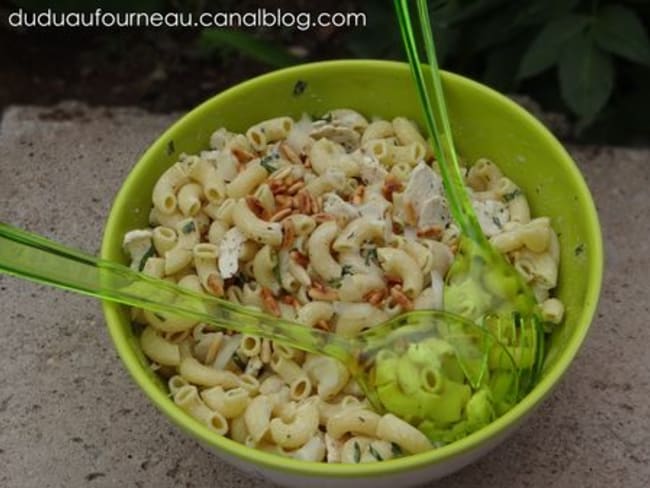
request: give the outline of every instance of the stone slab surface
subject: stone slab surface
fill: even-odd
[[[0,487],[251,487],[267,486],[226,465],[170,425],[137,388],[119,362],[107,333],[97,301],[0,275]],[[610,487],[643,488],[650,486],[650,311],[648,303],[650,296],[650,150],[601,147],[572,147],[571,152],[585,174],[598,206],[606,240],[607,265],[600,307],[588,339],[564,380],[531,420],[508,441],[479,462],[433,486],[466,488],[543,487],[565,488]],[[115,192],[139,155],[177,116],[149,114],[135,109],[92,109],[70,103],[56,108],[16,107],[6,110],[0,126],[0,219],[94,253],[99,249],[102,227]]]

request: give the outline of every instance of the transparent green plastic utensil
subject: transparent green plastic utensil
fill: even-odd
[[[428,79],[425,78],[409,10],[409,0],[394,0],[396,11],[405,48],[425,118],[427,130],[433,142],[433,147],[440,171],[450,210],[461,231],[458,254],[448,274],[444,294],[445,310],[473,320],[482,320],[512,352],[520,371],[520,395],[525,395],[536,384],[542,368],[544,339],[541,321],[536,311],[537,305],[534,295],[518,273],[488,241],[482,231],[464,185],[455,149],[440,76],[426,0],[416,0],[421,36],[428,63]]]
[[[518,371],[512,356],[487,329],[459,316],[437,311],[418,311],[392,319],[354,338],[347,338],[273,317],[210,295],[196,293],[165,281],[150,277],[119,264],[99,259],[37,235],[0,223],[0,271],[16,276],[110,301],[151,310],[164,319],[174,316],[186,319],[185,328],[201,322],[229,330],[264,337],[304,351],[329,356],[343,363],[362,388],[375,409],[381,412],[390,412],[420,428],[434,441],[449,442],[473,432],[510,407],[518,398]]]

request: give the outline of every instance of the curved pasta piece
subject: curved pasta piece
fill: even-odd
[[[339,439],[344,435],[348,433],[359,435],[375,436],[377,431],[378,424],[381,418],[378,414],[369,410],[356,407],[353,407],[345,409],[331,417],[328,421],[326,426],[328,435],[335,439]]]
[[[293,120],[289,117],[276,117],[259,123],[252,126],[246,131],[246,136],[255,150],[260,151],[264,150],[268,144],[286,138],[294,125]]]
[[[335,396],[344,388],[349,379],[349,371],[339,362],[330,357],[315,355],[308,355],[303,365],[303,369],[317,389],[319,397],[326,400]]]
[[[319,424],[325,427],[330,418],[342,411],[354,407],[359,408],[363,408],[367,407],[366,402],[363,402],[354,396],[349,394],[342,397],[341,399],[334,403],[329,403],[322,398],[321,397],[318,403],[319,413]]]
[[[513,253],[513,265],[520,273],[526,281],[534,281],[539,284],[544,288],[551,289],[557,285],[557,280],[558,270],[556,262],[548,252],[540,253],[535,253],[527,249],[522,249]]]
[[[315,229],[308,241],[307,248],[311,266],[314,271],[325,280],[330,281],[341,277],[342,267],[332,256],[330,248],[332,242],[340,230],[335,221],[329,221],[323,223]]]
[[[370,217],[361,217],[350,222],[343,230],[338,238],[334,242],[332,247],[335,251],[340,252],[360,249],[361,245],[367,241],[380,242],[385,239],[385,221]]]
[[[157,363],[166,366],[179,366],[181,358],[179,346],[164,339],[163,337],[155,328],[148,326],[143,331],[140,337],[140,344],[145,355]]]
[[[406,422],[391,414],[385,414],[378,422],[376,428],[376,436],[384,440],[395,443],[401,447],[406,452],[414,454],[432,449],[431,443],[424,434],[414,427]]]
[[[440,274],[434,269],[431,273],[431,283],[429,287],[423,290],[421,294],[413,301],[413,308],[416,310],[428,309],[443,310],[443,304],[444,280]]]
[[[363,146],[369,141],[376,139],[384,139],[392,137],[395,135],[393,125],[389,121],[383,120],[377,120],[370,123],[362,135],[361,142]]]
[[[159,227],[154,228],[152,238],[154,246],[158,255],[164,256],[165,253],[175,247],[178,239],[177,235],[174,229],[172,228],[161,226],[157,226]]]
[[[335,302],[334,306],[337,316],[335,323],[335,329],[337,334],[347,337],[354,337],[364,330],[372,327],[388,320],[389,316],[386,312],[375,307],[369,303],[357,303]]]
[[[494,192],[501,198],[503,199],[508,208],[510,220],[513,222],[518,222],[522,224],[530,222],[530,209],[526,198],[518,186],[507,177],[501,177],[497,182],[494,188]]]
[[[313,170],[319,175],[323,174],[328,170],[338,170],[344,173],[345,177],[354,177],[359,175],[360,169],[358,163],[351,156],[347,154],[344,148],[340,145],[327,139],[320,139],[313,144],[309,154]]]
[[[223,150],[226,144],[236,135],[224,128],[219,128],[211,134],[210,141],[210,148],[218,150]]]
[[[266,180],[269,174],[266,168],[260,164],[260,160],[258,158],[257,160],[251,161],[242,172],[237,175],[231,182],[226,185],[226,192],[228,197],[233,198],[242,198],[252,194],[257,187]]]
[[[503,174],[497,166],[489,160],[485,158],[481,158],[473,165],[469,169],[467,177],[467,182],[472,189],[476,191],[482,191],[495,189],[499,181],[503,176]]]
[[[559,299],[555,298],[550,298],[542,302],[541,308],[541,314],[543,319],[548,322],[555,324],[560,324],[564,316],[564,305]]]
[[[165,262],[164,258],[152,257],[146,259],[144,267],[141,272],[146,275],[162,279],[165,275]]]
[[[360,143],[360,134],[352,128],[330,124],[326,124],[315,128],[310,132],[310,136],[316,140],[325,139],[342,145],[346,150],[351,151],[357,149]]]
[[[333,124],[350,128],[360,133],[364,132],[368,126],[368,120],[361,114],[354,110],[346,108],[342,108],[340,109],[334,109],[329,111],[329,118]]]
[[[190,157],[187,162],[187,173],[190,178],[200,184],[207,201],[218,203],[223,201],[226,196],[226,183],[217,171],[216,167],[211,163],[198,157]]]
[[[220,244],[225,235],[228,230],[228,226],[224,223],[218,220],[214,220],[210,225],[208,232],[208,241],[213,244],[218,245]]]
[[[326,453],[326,449],[325,442],[322,435],[316,435],[309,440],[300,448],[292,452],[291,455],[294,459],[305,461],[318,462],[323,461]]]
[[[328,322],[332,317],[334,313],[334,310],[332,306],[329,302],[319,301],[312,301],[299,308],[297,315],[297,321],[302,324],[308,327],[312,327],[321,321]]]
[[[189,179],[181,163],[176,163],[165,171],[157,181],[153,189],[152,199],[154,207],[160,212],[168,215],[174,213],[177,207],[177,202],[176,193],[181,186],[189,181]]]
[[[415,260],[404,251],[400,249],[390,248],[385,247],[377,249],[377,252],[380,264],[387,274],[397,276],[401,278],[403,291],[408,297],[412,299],[418,296],[422,290],[423,284],[423,275]]]
[[[203,289],[216,296],[222,296],[224,291],[223,282],[217,268],[217,258],[219,253],[219,249],[217,245],[206,243],[195,244],[193,251],[194,265],[200,282]]]
[[[489,239],[491,243],[499,252],[506,253],[525,247],[534,252],[543,252],[549,248],[551,237],[550,219],[546,217],[537,218],[526,224],[518,225],[508,230]]]
[[[260,219],[251,211],[244,198],[237,201],[233,211],[233,221],[236,227],[245,235],[256,242],[273,246],[280,246],[283,240],[282,225],[276,222],[267,222]]]
[[[281,355],[276,352],[272,354],[270,365],[272,370],[288,384],[299,378],[305,374],[300,366],[296,362]]]
[[[153,256],[154,252],[154,245],[152,241],[153,237],[153,232],[150,230],[134,230],[129,232],[124,236],[123,243],[123,247],[125,251],[129,256],[131,260],[131,268],[139,271],[143,269],[149,257]]]
[[[354,436],[347,440],[343,443],[340,454],[340,462],[345,463],[363,463],[384,461],[395,457],[393,445],[390,442],[365,436]]]
[[[165,214],[160,211],[155,207],[153,207],[150,212],[149,217],[149,224],[152,226],[162,226],[170,228],[176,228],[178,223],[185,218],[181,213],[177,210],[170,214]]]
[[[302,214],[293,214],[286,218],[291,224],[297,237],[310,235],[316,227],[316,222],[314,218],[308,215]]]
[[[213,411],[203,402],[199,396],[197,388],[191,384],[180,388],[173,396],[174,402],[184,411],[207,426],[212,430],[221,435],[225,435],[228,431],[228,422],[220,413]]]
[[[290,382],[289,389],[289,395],[292,400],[298,401],[302,401],[306,399],[310,396],[312,391],[312,387],[311,382],[307,376],[302,376]]]
[[[268,215],[272,215],[276,213],[276,206],[275,197],[270,187],[267,183],[263,183],[255,190],[254,196],[268,214]]]
[[[170,394],[173,396],[179,389],[185,386],[187,386],[190,384],[182,376],[178,375],[173,375],[167,382]]]
[[[178,238],[175,247],[165,252],[165,275],[171,275],[180,272],[192,262],[192,250],[199,241],[199,235],[195,219],[189,218],[178,222],[177,227]]]
[[[341,191],[344,187],[346,183],[346,176],[342,170],[334,168],[329,168],[318,176],[309,181],[304,189],[314,196],[319,196],[323,194],[334,190]]]
[[[287,422],[280,418],[275,418],[270,421],[269,429],[271,437],[276,444],[287,449],[293,449],[304,445],[312,438],[316,435],[318,428],[318,422],[319,416],[317,407],[314,401],[310,401],[298,407],[293,417]]]
[[[191,319],[175,316],[170,316],[147,310],[143,310],[143,314],[146,322],[159,331],[165,333],[169,333],[182,332],[190,329],[198,323],[195,319]]]
[[[246,444],[246,441],[250,434],[247,429],[245,420],[243,415],[235,418],[230,421],[229,432],[230,438],[236,442],[243,444]]]
[[[238,417],[244,413],[250,401],[249,393],[243,388],[237,387],[226,391],[222,386],[217,386],[200,391],[200,396],[209,408],[222,414],[225,418],[230,419]]]
[[[240,382],[237,376],[230,371],[220,370],[200,364],[194,357],[186,357],[181,360],[179,367],[179,374],[192,383],[196,385],[211,387],[212,386],[221,386],[225,388],[233,388],[239,386]]]
[[[422,147],[426,152],[423,156],[428,157],[432,155],[432,149],[425,139],[420,133],[416,125],[411,121],[404,117],[397,117],[392,120],[392,126],[395,135],[401,145],[406,146],[412,144],[416,144]]]
[[[237,200],[233,198],[228,198],[219,204],[210,203],[203,207],[203,212],[211,218],[218,221],[222,222],[225,226],[230,227],[232,224],[232,214]]]
[[[274,403],[272,399],[267,395],[258,395],[251,400],[245,411],[244,416],[245,425],[254,444],[257,444],[268,431]]]
[[[383,161],[390,166],[403,165],[414,166],[423,160],[426,154],[426,146],[417,142],[413,142],[404,146],[388,145],[388,153]]]
[[[275,275],[274,270],[278,264],[278,259],[277,255],[269,245],[265,245],[256,253],[253,262],[253,273],[258,284],[271,290],[274,295],[278,294],[280,290],[280,285]]]
[[[375,290],[385,289],[386,284],[380,275],[375,273],[370,273],[366,274],[360,273],[346,275],[341,281],[341,285],[339,289],[339,297],[342,302],[363,302],[367,294]]]

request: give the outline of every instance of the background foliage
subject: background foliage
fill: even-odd
[[[503,92],[529,95],[546,110],[564,112],[574,124],[573,137],[582,141],[647,144],[650,119],[650,44],[648,37],[648,21],[650,17],[650,0],[430,0],[430,10],[442,67],[481,81]],[[191,56],[226,70],[246,59],[268,69],[312,60],[348,57],[404,59],[391,0],[350,0],[342,2],[311,2],[300,0],[282,2],[178,0],[102,0],[101,7],[105,10],[194,11],[246,11],[262,6],[269,8],[280,6],[285,10],[346,11],[366,12],[367,27],[301,33],[288,29],[229,30],[225,29],[203,29],[190,36],[156,31],[147,38],[166,45],[175,45]],[[121,50],[126,42],[118,31],[106,31],[103,46],[107,49]],[[61,0],[56,7],[63,10],[95,9],[96,5],[83,0]],[[51,3],[44,0],[12,0],[14,5],[38,11],[50,7]]]
[[[650,127],[650,47],[647,31],[650,3],[646,0],[633,0],[610,2],[572,0],[530,0],[526,1],[498,0],[435,0],[430,2],[432,19],[443,67],[480,80],[502,91],[528,94],[546,108],[566,112],[576,121],[576,136],[591,140],[626,141],[632,138],[645,138]],[[373,1],[369,11],[373,12],[372,23],[366,30],[351,33],[348,45],[354,56],[401,58],[399,39],[394,29],[390,2]]]

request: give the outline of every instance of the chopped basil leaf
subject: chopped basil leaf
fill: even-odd
[[[280,284],[282,283],[282,280],[280,268],[280,263],[276,256],[276,262],[273,268],[273,273],[277,282]]]
[[[238,354],[234,354],[232,358],[233,363],[241,370],[244,371],[246,368],[247,364]]]
[[[516,311],[514,312],[513,313],[513,319],[515,323],[516,326],[521,328],[523,324],[522,323],[522,317],[520,312]]]
[[[491,218],[493,222],[499,229],[502,229],[502,225],[499,219],[495,216]]]
[[[345,265],[343,266],[342,267],[341,276],[337,278],[330,280],[328,283],[332,286],[336,288],[340,288],[342,284],[342,281],[345,275],[351,275],[353,274],[351,265]]]
[[[391,442],[391,447],[392,453],[394,457],[398,457],[402,455],[403,454],[401,449],[399,445],[393,442]]]
[[[333,119],[333,117],[331,113],[329,112],[322,116],[320,120],[322,120],[328,123],[331,123]]]
[[[331,286],[335,288],[340,288],[342,284],[342,279],[341,277],[330,280],[328,283]]]
[[[246,279],[244,274],[240,271],[241,272],[238,272],[232,277],[236,286],[242,287],[246,283]]]
[[[354,461],[355,463],[359,463],[361,458],[361,449],[358,443],[358,442],[355,441],[354,444]]]
[[[193,220],[191,221],[186,223],[181,229],[182,233],[184,234],[188,234],[195,231],[196,229],[195,225]]]
[[[379,452],[371,445],[369,447],[369,451],[372,456],[377,460],[379,461],[383,461],[383,459]]]
[[[505,202],[509,202],[511,201],[518,196],[522,194],[521,190],[517,188],[511,192],[503,195],[503,198]]]
[[[155,255],[155,251],[154,246],[150,246],[148,250],[144,253],[139,263],[138,267],[138,271],[142,272],[144,268],[147,260],[151,257]]]
[[[378,262],[378,258],[377,249],[373,247],[373,248],[368,249],[368,250],[365,257],[365,264],[366,266],[370,265],[371,260],[372,261],[376,263]]]
[[[265,168],[268,173],[270,174],[276,171],[278,169],[270,163],[274,160],[276,159],[275,155],[271,154],[270,155],[264,156],[260,161],[260,165]]]
[[[306,82],[302,80],[298,80],[295,84],[293,90],[293,94],[294,96],[298,96],[302,94],[305,90],[307,87],[307,82]]]

